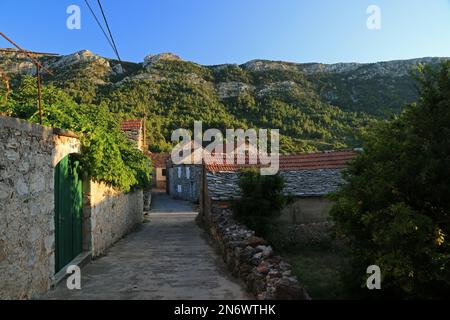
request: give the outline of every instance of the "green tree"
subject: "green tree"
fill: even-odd
[[[43,124],[50,126],[74,131],[80,134],[83,151],[81,161],[83,171],[94,179],[108,183],[121,190],[128,191],[135,187],[145,187],[151,183],[151,164],[149,158],[132,145],[120,130],[119,120],[115,114],[111,113],[107,105],[103,103],[99,105],[78,105],[63,91],[51,85],[42,87],[43,99]],[[35,79],[26,76],[22,79],[21,84],[12,94],[13,100],[11,108],[12,116],[38,122],[39,118],[36,108],[36,95],[37,91]]]
[[[446,62],[437,70],[421,67],[418,78],[421,85],[419,102],[409,106],[396,118],[379,124],[365,134],[364,150],[351,165],[346,176],[347,183],[334,196],[336,203],[331,214],[335,221],[337,232],[346,236],[353,253],[353,266],[352,275],[346,278],[351,289],[365,288],[357,294],[368,294],[365,284],[367,278],[366,269],[369,265],[379,265],[382,273],[382,290],[369,295],[393,298],[442,298],[450,296],[450,248],[448,239],[450,226],[450,62]]]
[[[286,197],[283,195],[284,181],[282,177],[278,175],[262,176],[258,170],[248,169],[250,170],[243,170],[240,174],[240,178],[239,185],[241,189],[241,198],[233,203],[233,207],[234,215],[238,221],[243,223],[256,232],[258,236],[267,237],[273,230],[275,220],[280,214],[283,207],[286,203]]]

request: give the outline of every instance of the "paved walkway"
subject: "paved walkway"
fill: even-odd
[[[223,262],[210,244],[206,234],[195,224],[195,218],[197,214],[187,202],[172,200],[164,194],[154,194],[153,199],[152,210],[149,217],[150,221],[145,224],[136,232],[121,240],[109,250],[107,255],[89,264],[82,269],[82,289],[71,291],[67,290],[65,281],[61,282],[57,288],[48,295],[49,299],[193,299],[219,300],[246,299],[251,298],[243,289],[241,285],[230,276]]]

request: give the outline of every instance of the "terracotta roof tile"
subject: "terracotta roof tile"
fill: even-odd
[[[122,122],[121,125],[121,130],[124,131],[137,131],[141,130],[143,122],[141,119],[136,119],[132,120],[127,120]]]
[[[153,167],[158,168],[166,168],[167,161],[168,161],[170,157],[170,153],[150,153],[148,154],[152,161]]]
[[[279,164],[280,171],[297,171],[304,170],[327,169],[333,169],[346,168],[348,161],[356,157],[356,153],[352,151],[334,151],[332,152],[325,152],[305,154],[284,155],[280,155]],[[242,168],[251,167],[260,167],[261,165],[258,158],[258,164],[248,164],[248,156],[246,159],[245,165],[237,165],[236,161],[228,162],[224,154],[222,163],[213,162],[213,159],[205,158],[206,169],[211,172],[215,172],[236,171]]]

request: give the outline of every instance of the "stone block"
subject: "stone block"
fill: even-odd
[[[9,186],[2,182],[0,182],[0,200],[5,200],[10,198],[12,193],[12,191]]]
[[[27,183],[25,181],[23,177],[19,177],[17,181],[15,186],[16,188],[17,194],[20,196],[24,196],[29,194],[29,187]]]

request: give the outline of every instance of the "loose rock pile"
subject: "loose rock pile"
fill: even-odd
[[[226,263],[233,274],[243,280],[249,290],[260,300],[280,299],[281,300],[292,300],[303,299],[310,300],[310,297],[292,273],[291,266],[280,257],[275,255],[270,245],[262,238],[255,236],[254,232],[243,225],[236,222],[233,218],[231,209],[212,208],[210,232],[214,240],[218,245]]]

